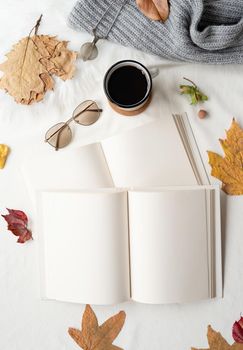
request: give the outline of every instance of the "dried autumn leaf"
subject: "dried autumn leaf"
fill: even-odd
[[[208,151],[209,163],[211,166],[211,175],[217,178],[222,181],[222,188],[227,194],[234,195],[243,195],[243,131],[240,127],[238,123],[233,119],[230,129],[226,133],[227,138],[224,140],[219,140],[225,154],[225,157],[223,157],[214,152]]]
[[[153,20],[159,20],[166,21],[169,15],[169,5],[168,0],[136,0],[137,5],[140,10],[144,15]]]
[[[235,342],[239,343],[243,343],[243,317],[241,317],[239,321],[237,321],[233,324],[232,333],[233,338],[235,341]]]
[[[46,35],[36,35],[37,29],[40,23],[41,16],[35,27],[35,35],[26,37],[19,41],[7,55],[7,59],[4,63],[0,64],[0,70],[4,72],[4,74],[0,80],[0,88],[4,89],[12,96],[13,96],[16,102],[24,104],[30,104],[41,101],[48,90],[52,90],[54,86],[54,82],[51,76],[54,74],[58,76],[63,80],[72,78],[75,68],[74,63],[78,54],[67,49],[67,41],[60,41],[53,37]]]
[[[32,235],[31,231],[27,228],[28,223],[28,219],[26,215],[23,211],[11,209],[7,209],[7,210],[9,214],[5,215],[0,215],[4,218],[8,225],[8,230],[10,230],[15,236],[19,236],[18,237],[17,243],[24,243],[29,240],[32,239]]]
[[[1,144],[0,145],[0,169],[3,169],[5,165],[7,157],[8,157],[9,151],[9,147],[7,145]]]
[[[68,333],[79,346],[84,350],[122,350],[122,349],[111,344],[113,342],[120,332],[124,324],[126,315],[124,311],[121,311],[117,314],[110,318],[106,321],[100,326],[98,325],[98,321],[96,316],[90,305],[86,305],[82,320],[82,329],[80,330],[73,328],[69,328]]]
[[[37,94],[41,93],[45,90],[45,86],[40,76],[41,74],[46,73],[46,69],[40,62],[41,57],[42,57],[38,51],[36,46],[32,40],[26,37],[13,46],[13,49],[6,55],[8,59],[4,63],[0,64],[0,70],[5,73],[0,81],[0,88],[5,89],[10,95],[14,97],[16,102],[21,103],[28,103],[30,99],[30,95],[32,91]]]
[[[54,74],[58,76],[63,80],[72,79],[75,69],[74,63],[77,57],[77,53],[69,50],[67,47],[68,43],[67,41],[58,41],[55,37],[51,37],[47,35],[39,35],[34,37],[33,41],[34,40],[38,48],[38,50],[42,56],[41,62],[47,70],[49,74]]]
[[[243,350],[243,344],[235,343],[234,343],[231,345],[224,339],[220,333],[213,330],[211,326],[209,324],[207,335],[209,347],[208,349],[203,349],[191,348],[191,350]]]

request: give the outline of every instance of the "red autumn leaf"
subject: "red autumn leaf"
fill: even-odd
[[[23,211],[10,209],[7,208],[9,215],[1,215],[4,217],[8,224],[16,223],[25,224],[27,225],[28,221],[28,219],[26,215]]]
[[[24,233],[21,235],[19,237],[17,241],[17,243],[24,243],[29,240],[32,239],[33,239],[32,236],[32,232],[30,230],[26,229]]]
[[[11,209],[7,209],[7,210],[9,214],[1,216],[4,218],[8,225],[8,230],[12,232],[14,235],[19,237],[17,241],[19,243],[24,243],[29,240],[32,239],[32,235],[31,231],[27,228],[28,223],[28,219],[26,215],[23,211]]]
[[[239,343],[243,343],[243,317],[241,317],[239,321],[236,321],[233,325],[232,332],[233,338],[235,341],[235,342]]]

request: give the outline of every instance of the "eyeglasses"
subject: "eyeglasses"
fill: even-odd
[[[99,118],[102,111],[95,102],[91,100],[87,100],[78,105],[73,112],[72,117],[65,122],[61,122],[51,127],[46,133],[45,138],[45,142],[47,142],[57,150],[66,146],[71,142],[72,137],[72,133],[71,129],[68,125],[73,121],[79,124],[84,126],[88,126],[94,124]]]

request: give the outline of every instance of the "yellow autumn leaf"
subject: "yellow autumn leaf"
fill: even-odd
[[[219,141],[221,145],[224,152],[225,156],[223,157],[214,152],[208,151],[209,164],[211,165],[211,175],[222,181],[222,188],[227,194],[234,195],[243,195],[243,129],[241,129],[238,123],[233,119],[230,129],[226,133],[226,139],[224,140],[220,139]]]
[[[1,144],[0,145],[0,169],[3,169],[5,165],[7,157],[9,153],[9,147],[7,145]]]

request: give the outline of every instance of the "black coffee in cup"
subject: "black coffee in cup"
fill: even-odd
[[[104,90],[112,108],[121,114],[129,116],[135,115],[141,113],[148,105],[150,101],[152,86],[152,79],[150,73],[147,68],[137,61],[129,60],[123,60],[125,61],[120,61],[113,65],[107,72],[104,78]]]
[[[108,87],[108,92],[111,97],[115,101],[120,105],[127,106],[134,105],[142,101],[146,94],[148,89],[148,82],[146,77],[143,71],[137,67],[130,65],[122,66],[116,69],[111,75],[108,82],[107,89]]]

